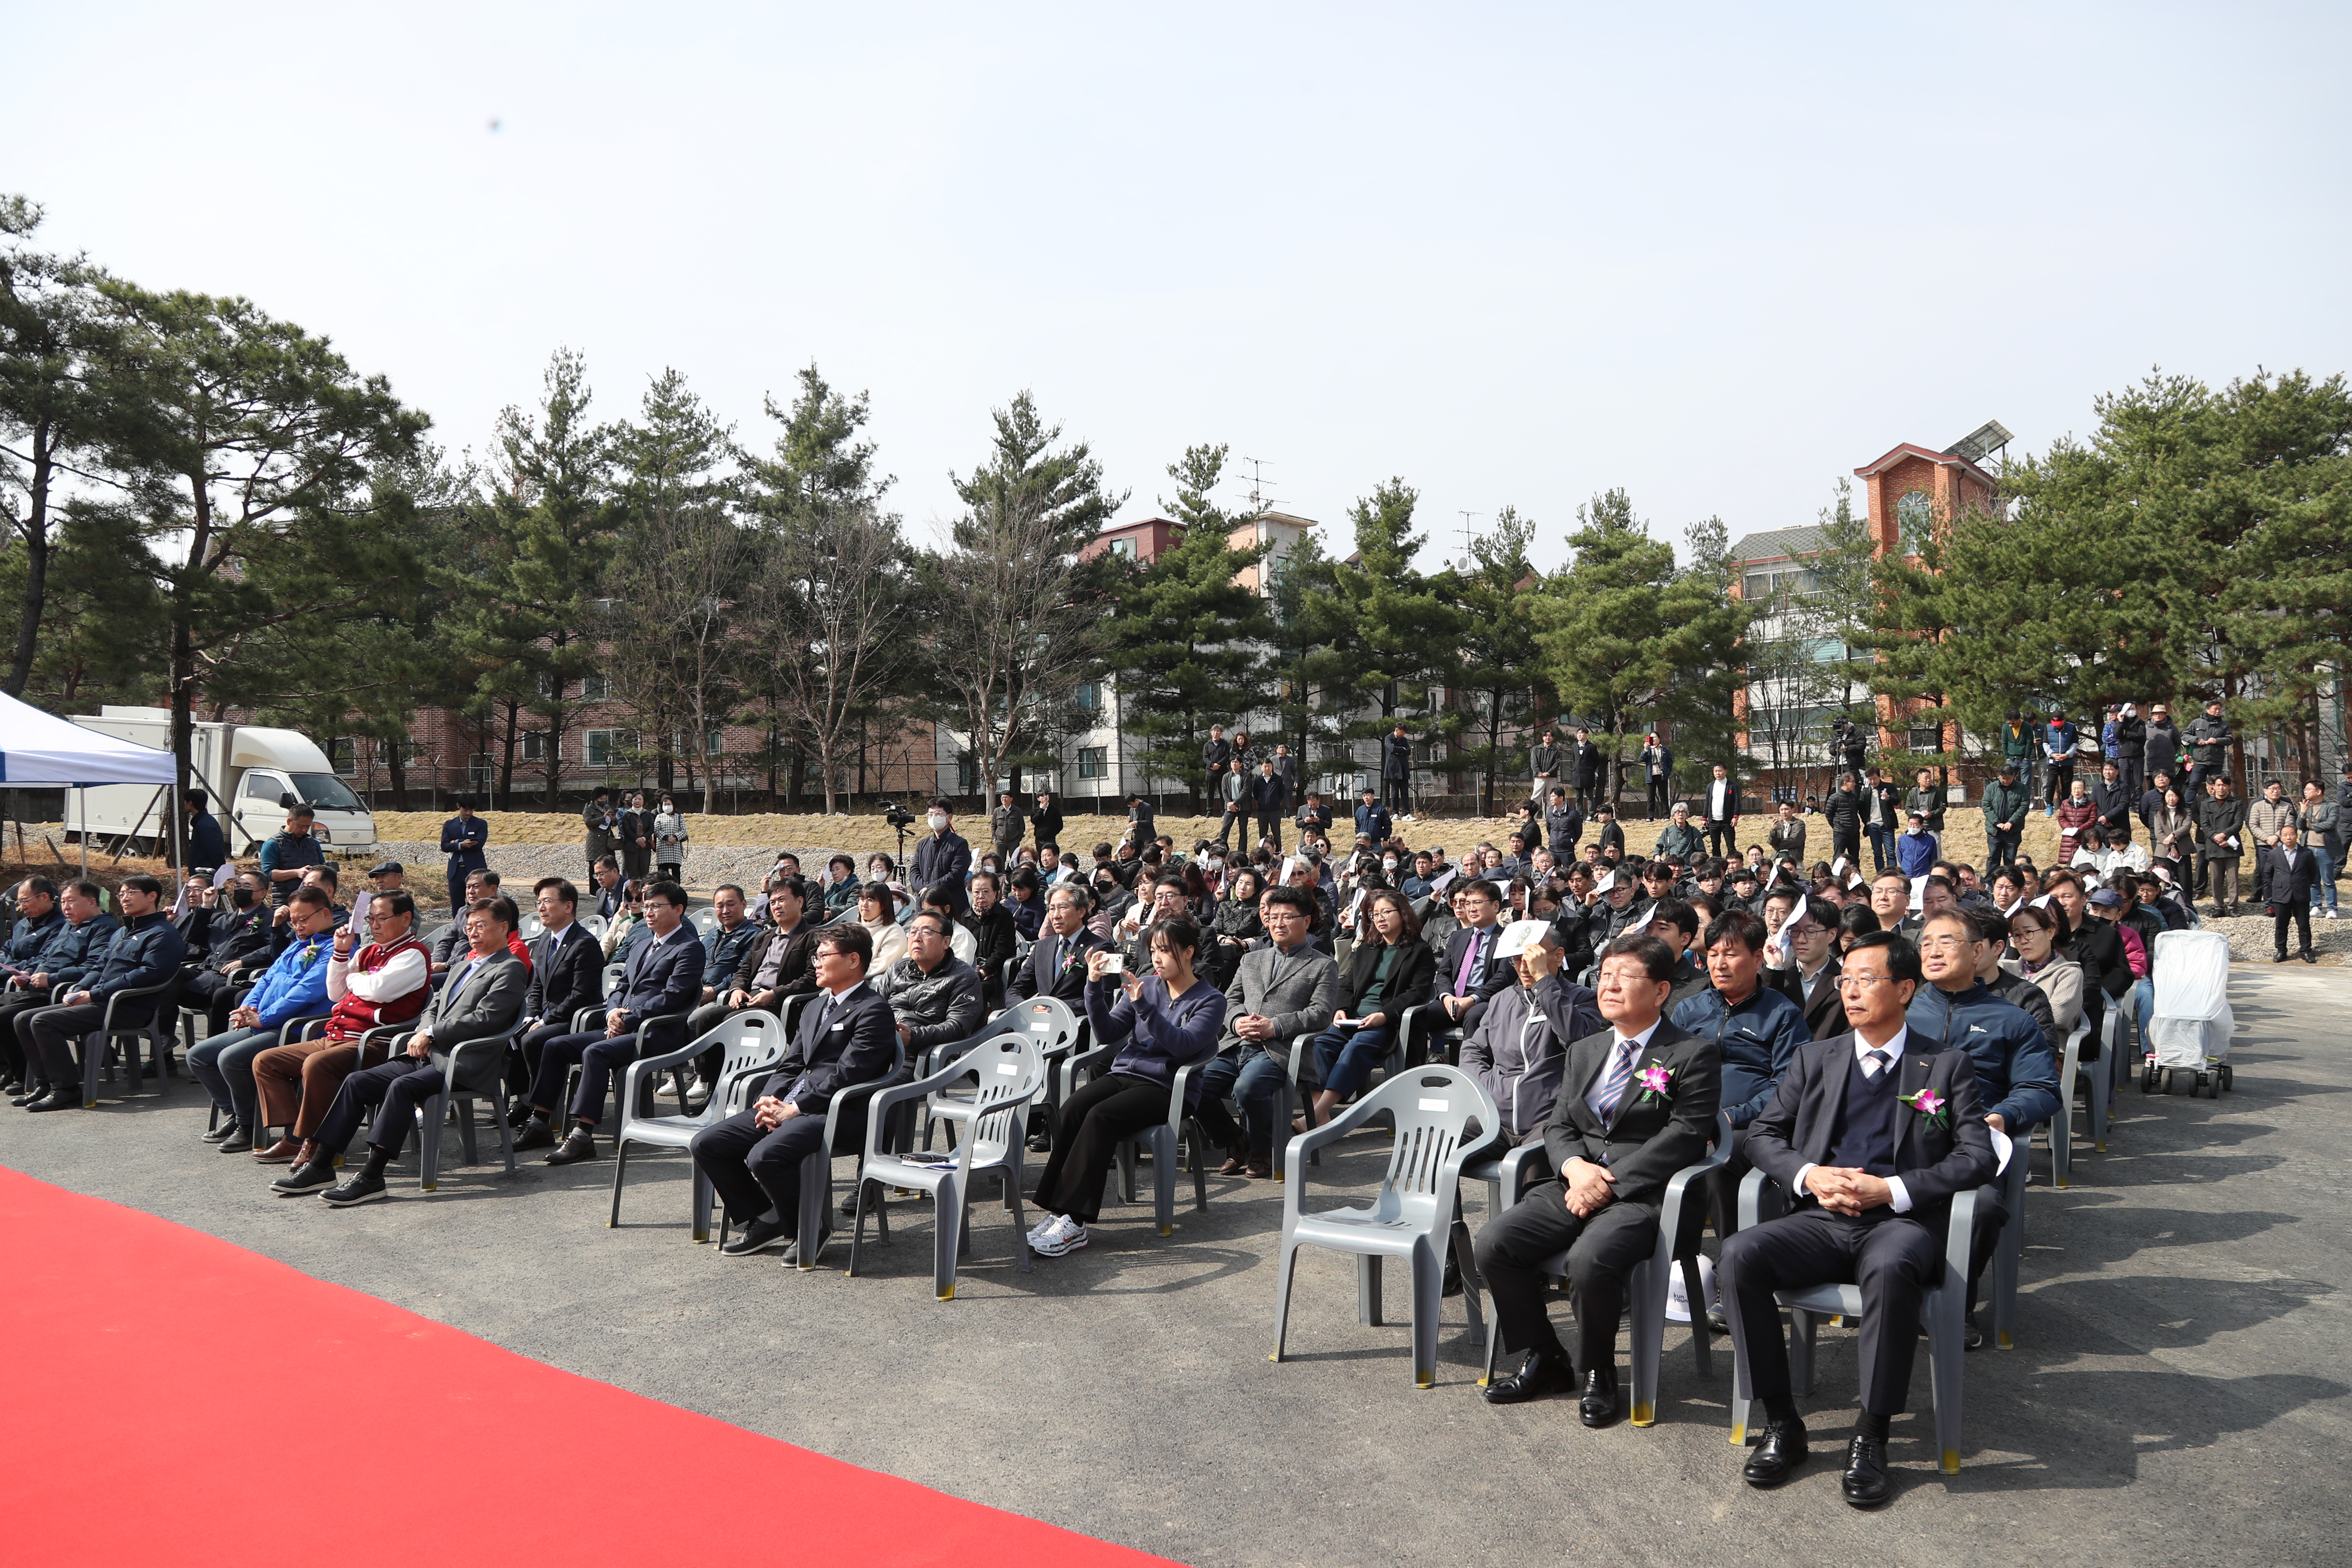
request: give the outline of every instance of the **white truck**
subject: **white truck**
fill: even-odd
[[[282,827],[287,807],[300,800],[317,812],[314,832],[329,853],[339,856],[373,855],[378,849],[376,826],[367,804],[335,773],[328,757],[313,741],[290,729],[197,721],[192,726],[192,776],[209,796],[208,808],[220,822],[233,858],[247,858]],[[94,844],[126,837],[143,851],[160,847],[169,808],[162,792],[152,785],[104,785],[64,793],[67,837],[84,835]],[[74,716],[71,721],[95,731],[168,751],[171,716],[166,709],[107,705],[95,716]]]

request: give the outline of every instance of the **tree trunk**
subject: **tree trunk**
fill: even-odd
[[[27,517],[22,531],[27,552],[27,570],[18,632],[8,676],[0,684],[0,690],[11,697],[21,697],[34,661],[45,605],[46,579],[51,551],[48,536],[47,504],[51,468],[49,424],[45,420],[35,423],[30,445],[33,456]]]
[[[385,761],[394,799],[394,810],[405,813],[408,805],[404,740],[388,742],[388,754]]]

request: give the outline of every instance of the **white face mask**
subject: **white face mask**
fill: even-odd
[[[941,830],[947,826],[948,819],[944,814],[934,812],[928,816],[928,826],[935,832]]]
[[[1385,870],[1391,873],[1394,872],[1398,869],[1399,862],[1392,858],[1383,860],[1383,866]]]

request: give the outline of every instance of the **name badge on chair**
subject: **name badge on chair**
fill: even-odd
[[[996,1065],[995,1070],[999,1075],[1017,1076],[1019,1070],[1017,1064],[1006,1062],[1001,1062]]]
[[[1418,1101],[1418,1109],[1426,1111],[1444,1112],[1449,1110],[1450,1101],[1443,1099],[1421,1098]]]

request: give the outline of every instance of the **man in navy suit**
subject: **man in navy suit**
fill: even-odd
[[[813,963],[821,992],[803,1011],[797,1038],[751,1108],[698,1133],[690,1144],[691,1157],[723,1201],[730,1220],[742,1228],[721,1250],[737,1258],[754,1255],[793,1236],[798,1221],[800,1163],[824,1143],[827,1110],[834,1094],[887,1075],[896,1058],[898,1027],[888,1003],[866,982],[873,945],[870,932],[854,922],[839,922],[820,932]],[[863,1145],[863,1117],[844,1119],[840,1136]]]
[[[580,892],[565,877],[550,876],[535,883],[536,910],[544,930],[530,946],[530,970],[523,1013],[526,1027],[509,1065],[509,1125],[519,1129],[528,1125],[530,1110],[529,1089],[547,1042],[572,1033],[574,1015],[602,1001],[603,951],[595,936],[575,920]]]
[[[643,1054],[658,1054],[685,1043],[685,1018],[700,1000],[705,953],[697,933],[684,921],[687,896],[677,883],[663,881],[647,888],[643,904],[653,939],[637,945],[628,959],[621,993],[605,1013],[603,1029],[559,1036],[543,1043],[530,1092],[531,1120],[515,1142],[519,1151],[553,1144],[553,1106],[571,1067],[581,1067],[581,1082],[571,1110],[576,1124],[545,1162],[559,1166],[595,1157],[593,1130],[599,1121],[610,1078]],[[668,1017],[669,1021],[652,1029],[642,1028],[644,1020]]]
[[[1436,967],[1429,996],[1412,1011],[1421,1017],[1419,1039],[1432,1045],[1433,1060],[1435,1043],[1449,1031],[1459,1029],[1465,1037],[1476,1028],[1490,998],[1517,982],[1516,971],[1509,962],[1496,960],[1496,950],[1502,928],[1497,921],[1503,906],[1501,891],[1491,881],[1478,880],[1461,889],[1458,909],[1465,922],[1448,940],[1446,950]]]
[[[1911,1034],[1905,1014],[1924,979],[1918,953],[1906,939],[1884,931],[1861,937],[1846,953],[1838,983],[1852,1031],[1800,1047],[1782,1075],[1771,1103],[1748,1125],[1743,1153],[1793,1197],[1792,1213],[1735,1233],[1723,1244],[1720,1295],[1753,1392],[1766,1411],[1762,1442],[1742,1472],[1751,1487],[1778,1487],[1808,1458],[1805,1431],[1794,1401],[1776,1291],[1834,1282],[1858,1284],[1864,1303],[1860,1338],[1861,1413],[1848,1448],[1842,1494],[1853,1507],[1874,1507],[1889,1496],[1884,1453],[1889,1421],[1906,1406],[1924,1292],[1942,1279],[1950,1201],[1957,1194],[1992,1180],[1997,1167],[1970,1054]]]
[[[488,833],[487,823],[476,816],[472,797],[460,795],[455,804],[457,815],[442,826],[440,848],[446,858],[446,869],[452,911],[461,915],[466,907],[465,891],[468,874],[488,868],[485,849]]]
[[[1045,927],[1032,946],[1025,961],[1013,976],[1008,992],[1013,1001],[1055,996],[1076,1010],[1083,1010],[1088,953],[1109,944],[1086,928],[1091,899],[1081,884],[1058,885],[1048,894]]]

